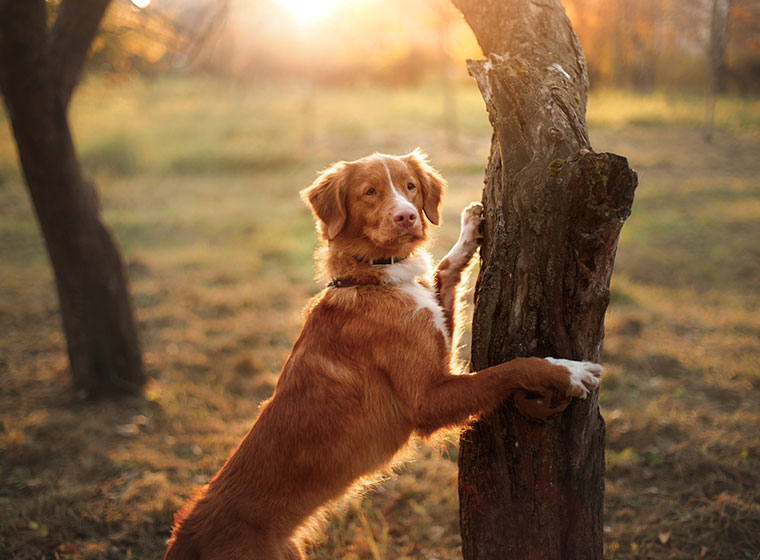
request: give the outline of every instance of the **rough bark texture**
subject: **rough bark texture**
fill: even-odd
[[[637,178],[623,157],[591,152],[585,121],[587,78],[582,51],[559,0],[453,0],[473,29],[488,60],[468,63],[482,93],[494,131],[484,190],[485,234],[473,325],[472,362],[475,371],[520,356],[549,356],[600,361],[604,314],[609,301],[609,284],[619,231],[630,210]],[[573,400],[562,414],[543,423],[527,420],[510,401],[463,435],[460,448],[460,515],[464,560],[481,559],[589,560],[602,558],[602,523],[604,484],[604,423],[599,411],[596,393],[584,401]]]
[[[48,37],[45,2],[41,0],[0,1],[0,86],[14,132],[23,171],[54,271],[63,325],[75,389],[92,398],[137,393],[142,389],[145,379],[124,267],[118,247],[102,220],[94,187],[84,179],[76,154],[66,116],[67,104],[84,62],[87,49],[108,2],[104,0],[64,0],[59,7],[59,19]]]

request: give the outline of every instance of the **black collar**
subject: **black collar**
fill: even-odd
[[[327,287],[334,288],[338,288],[353,287],[361,285],[366,285],[367,283],[360,282],[354,278],[348,277],[346,278],[332,278],[330,282],[327,285]]]
[[[356,278],[348,277],[343,278],[333,278],[328,282],[327,287],[336,288],[351,287],[370,284],[372,285],[379,284],[379,282],[359,282]],[[388,265],[403,262],[408,257],[391,257],[376,259],[364,259],[351,255],[349,256],[362,263],[372,265]]]
[[[407,257],[391,257],[376,259],[363,259],[352,255],[354,259],[358,261],[366,264],[375,265],[388,265],[404,261]]]

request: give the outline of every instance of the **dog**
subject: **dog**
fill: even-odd
[[[599,384],[601,366],[587,362],[522,357],[475,373],[458,374],[451,371],[458,284],[479,245],[483,206],[473,203],[462,212],[460,238],[434,271],[424,247],[430,224],[438,225],[446,182],[418,149],[404,156],[375,154],[356,161],[335,163],[300,194],[314,214],[322,244],[317,253],[317,265],[328,284],[308,305],[304,324],[279,377],[272,397],[263,404],[253,426],[206,488],[177,512],[165,560],[299,560],[304,557],[297,533],[318,512],[345,494],[358,480],[386,468],[414,434],[426,437],[443,428],[464,426],[476,416],[492,410],[517,389],[539,392],[551,387],[562,395],[584,398]]]

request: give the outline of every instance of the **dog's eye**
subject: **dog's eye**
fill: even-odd
[[[409,191],[413,191],[416,188],[414,184],[410,182],[410,183],[407,184],[407,188]]]
[[[375,195],[377,192],[375,188],[374,187],[370,187],[365,193],[367,195]]]

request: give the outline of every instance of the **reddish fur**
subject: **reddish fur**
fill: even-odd
[[[272,397],[264,403],[254,424],[229,459],[202,492],[177,513],[166,559],[242,559],[291,560],[303,558],[293,534],[320,508],[343,495],[358,479],[386,467],[414,433],[426,436],[442,428],[463,425],[473,416],[492,409],[516,389],[538,390],[550,385],[564,392],[569,386],[569,370],[537,358],[518,359],[472,374],[456,375],[450,371],[451,349],[442,333],[432,324],[430,311],[418,308],[413,298],[395,285],[386,284],[385,266],[372,266],[355,258],[408,257],[426,240],[426,225],[422,215],[437,223],[439,203],[446,184],[417,151],[404,157],[372,156],[356,162],[336,164],[303,193],[315,212],[326,247],[321,265],[330,277],[353,278],[359,285],[346,288],[326,288],[312,300],[305,323],[284,366]],[[388,222],[394,205],[383,161],[387,164],[396,186],[415,183],[414,191],[402,191],[420,213],[415,231],[403,232]],[[436,276],[436,295],[447,319],[446,329],[453,332],[455,290],[463,267],[468,264],[449,259],[443,261]],[[365,194],[371,185],[378,192],[369,199]]]

